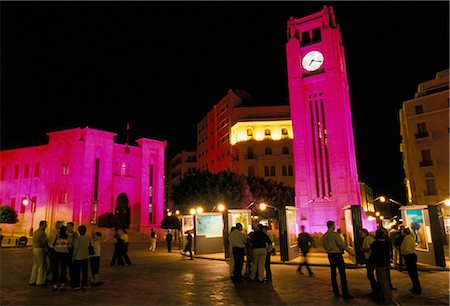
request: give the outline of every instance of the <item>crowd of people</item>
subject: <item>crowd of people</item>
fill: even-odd
[[[104,284],[99,278],[102,233],[93,231],[90,236],[86,235],[87,229],[85,225],[79,225],[75,232],[73,222],[69,222],[65,225],[62,221],[57,221],[54,228],[46,235],[47,222],[44,220],[39,222],[39,228],[33,233],[33,264],[29,282],[29,286],[44,286],[51,285],[53,290],[65,290],[69,287],[74,290],[86,289],[89,281],[88,267],[90,266],[91,274],[90,280],[90,285],[94,287]]]

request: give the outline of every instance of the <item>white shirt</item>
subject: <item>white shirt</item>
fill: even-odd
[[[229,236],[230,245],[233,247],[245,248],[246,246],[246,239],[242,233],[242,232],[236,229],[237,230],[232,231]]]

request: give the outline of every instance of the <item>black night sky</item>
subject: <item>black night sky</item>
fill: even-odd
[[[291,16],[298,18],[320,11],[324,4],[334,6],[337,20],[340,25],[346,53],[359,177],[373,187],[375,196],[382,193],[401,201],[405,200],[398,114],[403,101],[413,98],[419,83],[434,78],[436,73],[449,67],[449,2],[326,2],[117,2],[19,2],[3,1],[1,7],[1,150],[37,145],[47,143],[47,131],[87,126],[117,133],[116,142],[124,142],[126,122],[131,124],[130,138],[148,137],[168,141],[167,157],[171,158],[182,149],[196,150],[196,124],[232,88],[246,89],[262,105],[288,104],[288,94],[285,52],[287,19]]]

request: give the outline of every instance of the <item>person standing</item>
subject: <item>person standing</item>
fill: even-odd
[[[244,255],[246,244],[246,239],[242,233],[243,227],[241,223],[236,223],[236,229],[230,233],[229,239],[233,249],[234,264],[233,275],[233,280],[238,281],[243,281],[242,270],[244,262]]]
[[[165,238],[167,246],[167,249],[170,254],[171,252],[171,246],[173,238],[173,236],[170,229],[169,230],[167,234],[166,233],[166,238]]]
[[[33,239],[33,263],[31,275],[29,281],[29,285],[44,286],[46,285],[47,253],[48,240],[45,231],[47,224],[46,220],[42,220],[39,224],[39,228],[34,232]]]
[[[378,293],[379,293],[377,280],[375,278],[375,267],[373,258],[370,253],[372,253],[370,248],[372,244],[375,240],[369,233],[367,229],[363,228],[361,231],[362,245],[362,252],[363,252],[366,265],[366,271],[367,269],[366,275],[370,282],[372,292],[371,292],[370,296],[376,299],[378,298]]]
[[[386,233],[381,229],[377,229],[375,235],[375,241],[371,244],[370,249],[372,253],[371,258],[375,267],[378,284],[378,288],[380,289],[381,297],[384,304],[389,305],[393,305],[392,293],[390,281],[390,265],[391,243],[390,241],[386,239]]]
[[[66,226],[62,225],[64,226],[60,226],[59,231],[52,246],[55,252],[54,256],[54,260],[52,263],[52,290],[65,290],[67,282],[67,266],[71,258],[69,258],[69,237],[66,231]]]
[[[100,281],[98,276],[100,267],[101,246],[101,242],[102,234],[99,232],[93,232],[92,235],[91,244],[93,247],[95,253],[94,255],[90,255],[89,261],[92,275],[92,279],[91,286],[96,287],[102,285],[103,283],[104,282]]]
[[[404,259],[401,252],[401,247],[404,237],[404,225],[400,225],[399,229],[399,233],[394,238],[394,248],[397,250],[398,254],[398,271],[401,272],[403,271],[404,261]]]
[[[255,280],[257,276],[259,282],[265,282],[265,267],[267,252],[267,246],[273,244],[267,234],[263,232],[264,224],[258,224],[257,229],[251,237],[251,242],[250,240],[251,246],[252,262],[250,278],[251,280]]]
[[[50,231],[48,235],[48,241],[47,272],[47,278],[48,280],[51,274],[53,278],[53,264],[56,262],[54,246],[56,239],[56,238],[59,233],[60,228],[61,224],[61,221],[56,221],[55,226],[55,228]],[[53,285],[53,281],[52,279],[52,283]]]
[[[75,269],[74,274],[74,283],[73,281],[74,290],[80,290],[80,271],[81,273],[81,288],[86,290],[88,282],[88,270],[89,252],[90,238],[86,234],[86,226],[82,225],[78,227],[79,236],[74,240],[74,251],[72,259],[73,260]]]
[[[183,251],[183,253],[185,253],[189,251],[191,261],[192,260],[193,260],[192,248],[192,244],[193,238],[190,230],[189,232],[188,230],[187,235],[187,242]]]
[[[233,253],[232,246],[230,242],[230,236],[231,232],[232,232],[237,228],[234,226],[232,226],[228,235],[227,239],[228,239],[229,257],[229,267],[230,277],[233,277],[234,275],[234,258]]]
[[[310,277],[314,274],[313,273],[308,262],[307,257],[310,249],[313,245],[314,241],[310,234],[305,231],[305,228],[302,224],[301,228],[301,232],[298,236],[298,245],[304,259],[304,262],[300,262],[297,272],[298,272],[303,275],[303,272],[301,271],[303,266],[306,266],[307,269]]]
[[[331,220],[327,222],[328,231],[323,235],[323,246],[325,250],[328,254],[328,258],[330,263],[331,275],[331,279],[334,296],[337,297],[341,296],[338,289],[337,280],[336,267],[339,271],[341,283],[342,291],[344,299],[353,299],[354,297],[349,293],[348,288],[345,269],[345,265],[343,257],[343,252],[346,247],[342,239],[336,231],[335,233],[335,222]]]
[[[116,264],[121,267],[124,266],[123,255],[124,249],[124,245],[125,243],[123,239],[123,233],[121,229],[117,230],[114,236],[115,241],[114,244],[114,251],[112,259],[110,265],[112,267],[116,266]]]
[[[266,249],[267,251],[265,265],[266,277],[266,281],[272,281],[271,262],[271,255],[274,255],[275,253],[275,248],[273,247],[273,243],[271,242],[272,243],[268,244]],[[268,226],[264,226],[263,228],[263,232],[268,236],[267,232],[269,228]],[[269,238],[270,240],[270,238],[268,235]]]
[[[422,290],[418,275],[417,264],[417,256],[415,253],[415,239],[411,232],[409,228],[405,228],[403,232],[404,239],[401,245],[401,253],[404,258],[405,264],[410,278],[413,286],[410,291],[421,295]]]
[[[156,238],[157,240],[157,235],[153,228],[151,229],[150,238],[150,244],[149,251],[151,251],[155,252],[156,250],[157,243]]]
[[[74,244],[73,246],[74,241],[78,236],[78,235],[74,230],[74,223],[72,222],[68,222],[67,225],[67,229],[66,231],[68,236],[69,247],[68,245],[69,253],[69,258],[68,267],[70,279],[71,287],[73,288],[74,286],[73,281],[75,277],[75,270],[74,261],[72,260],[74,251]]]

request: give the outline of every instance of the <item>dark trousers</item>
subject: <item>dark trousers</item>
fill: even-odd
[[[67,267],[70,259],[72,258],[69,258],[69,253],[65,253],[55,252],[54,257],[52,261],[52,284],[66,284],[67,282]]]
[[[416,254],[405,254],[407,255],[403,255],[408,273],[413,285],[413,289],[417,291],[421,292],[421,287],[420,282],[418,277],[417,262],[417,258]]]
[[[238,280],[242,279],[242,270],[244,262],[244,248],[234,247],[233,246],[234,265],[234,278]]]
[[[271,253],[269,252],[267,252],[266,257],[265,266],[266,276],[266,280],[270,281],[272,280],[271,263]]]
[[[75,279],[75,272],[76,270],[74,261],[72,260],[73,256],[73,249],[69,249],[69,255],[68,266],[70,281],[72,287],[76,286],[75,285],[74,281]],[[79,285],[80,284],[76,285],[79,286]]]
[[[79,287],[80,285],[80,271],[81,273],[81,284],[83,287],[87,287],[88,281],[88,259],[83,259],[85,260],[75,260],[74,263],[75,268],[73,286],[75,287]]]
[[[129,257],[127,253],[128,253],[128,243],[126,243],[123,247],[123,251],[122,253],[123,259],[127,265],[131,265],[131,262]],[[123,261],[122,262],[123,264]]]
[[[369,279],[372,291],[372,292],[374,295],[378,295],[379,293],[379,289],[377,281],[375,278],[375,270],[376,268],[373,262],[369,259],[366,264],[367,274],[367,278]]]
[[[190,242],[188,242],[185,247],[184,250],[184,252],[188,252],[189,250],[190,258],[193,259],[192,250],[192,243]]]
[[[124,266],[123,256],[123,252],[124,246],[125,245],[116,243],[115,245],[114,243],[114,250],[113,257],[111,261],[110,266],[115,266],[116,264],[120,266]]]
[[[345,269],[345,265],[342,254],[340,253],[330,253],[329,252],[328,257],[330,263],[331,273],[331,281],[334,295],[335,294],[339,294],[339,289],[337,283],[337,277],[336,268],[338,268],[341,282],[342,292],[344,296],[349,295],[348,289]]]
[[[169,254],[171,251],[171,241],[167,241],[167,247]]]
[[[307,260],[307,257],[308,251],[301,251],[303,256],[304,260],[303,262],[300,262],[300,264],[298,268],[298,271],[301,272],[302,267],[305,266],[306,266],[306,267],[308,271],[309,275],[311,275],[313,274],[310,268],[310,266]]]

